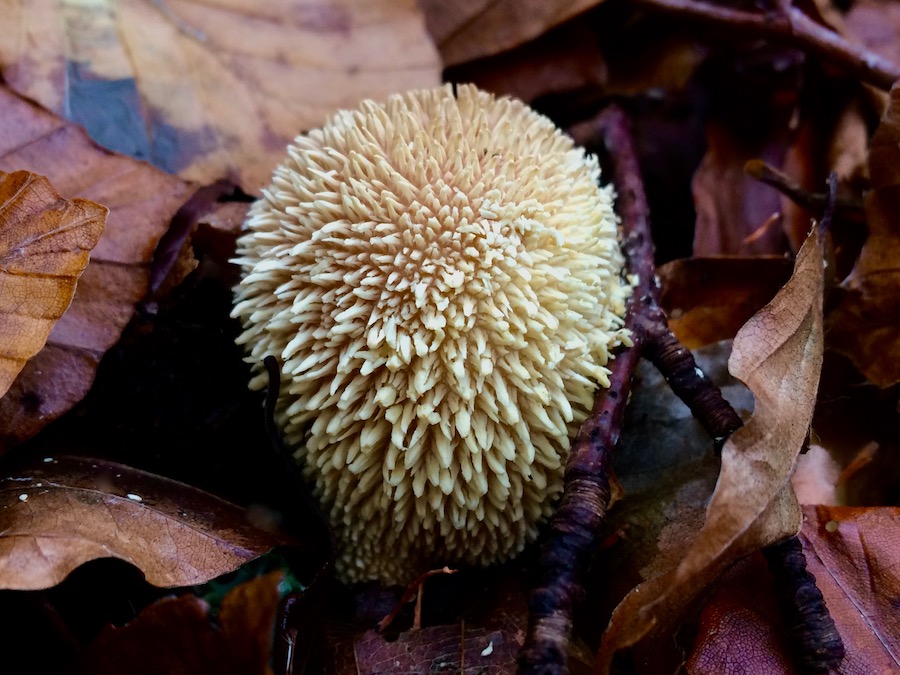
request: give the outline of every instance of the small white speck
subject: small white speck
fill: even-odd
[[[142,502],[142,497],[139,495],[132,493],[127,493],[126,496],[130,500],[138,502]]]
[[[56,461],[51,457],[46,457],[41,460],[45,463],[50,463]]]
[[[704,373],[703,372],[699,367],[695,367],[695,374],[701,379],[705,377]]]
[[[20,501],[24,502],[28,500],[28,495],[27,493],[23,493],[19,495],[18,498]]]
[[[36,487],[38,487],[38,488],[42,487],[42,483],[41,482],[37,482],[39,483],[36,483]]]
[[[122,474],[121,473],[117,473],[116,476],[117,478],[121,478]]]
[[[481,653],[482,657],[487,657],[493,653],[493,641],[491,640],[488,645]]]

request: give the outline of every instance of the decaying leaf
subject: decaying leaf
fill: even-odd
[[[774,190],[745,174],[743,168],[745,162],[759,155],[779,167],[784,158],[788,141],[785,128],[777,137],[751,135],[744,129],[734,129],[714,120],[707,124],[707,152],[694,176],[692,187],[697,213],[694,241],[694,256],[721,255],[778,255],[787,250],[787,243],[782,227],[780,215],[782,210],[781,197]]]
[[[245,582],[228,591],[222,599],[220,607],[214,613],[206,600],[191,593],[164,598],[144,609],[135,620],[121,627],[108,626],[80,655],[73,672],[94,675],[128,672],[137,675],[162,673],[192,675],[268,675],[273,673],[271,665],[273,642],[282,596],[283,572],[275,571]]]
[[[808,570],[814,575],[846,648],[846,654],[840,668],[841,675],[864,675],[870,673],[892,673],[900,669],[900,621],[895,607],[900,587],[900,509],[809,506],[804,508],[804,523],[800,535]],[[739,663],[745,672],[794,674],[787,641],[781,625],[770,577],[760,559],[735,571],[711,600],[703,612],[699,639],[686,666],[690,675],[709,675],[730,672],[728,665]]]
[[[865,206],[869,235],[853,270],[843,284],[844,295],[835,311],[829,316],[828,345],[847,355],[869,380],[882,388],[900,382],[900,263],[900,116],[900,85],[895,85],[891,92],[889,106],[871,141],[869,164],[872,189],[866,197]]]
[[[210,0],[107,0],[61,3],[56,0],[13,0],[0,12],[0,68],[9,86],[87,128],[92,137],[107,148],[150,161],[156,166],[203,185],[227,177],[253,194],[266,185],[288,142],[301,132],[322,123],[326,115],[339,108],[352,107],[365,97],[381,97],[396,91],[439,84],[439,59],[426,33],[421,13],[414,0],[374,0],[362,3],[311,3],[298,0]]]
[[[533,40],[489,58],[462,64],[447,71],[446,77],[453,82],[471,82],[483,89],[502,95],[508,95],[530,102],[542,96],[572,92],[588,88],[603,89],[606,82],[607,73],[598,35],[587,22],[576,19],[561,25]]]
[[[250,523],[244,510],[197,489],[172,480],[110,462],[72,457],[47,457],[15,470],[8,469],[0,481],[0,589],[30,590],[53,587],[84,562],[105,557],[119,558],[141,569],[151,584],[166,587],[199,584],[225,573],[279,545],[293,542],[281,533],[262,531]]]
[[[445,66],[452,66],[513,48],[538,36],[569,18],[599,4],[602,0],[532,0],[525,2],[510,0],[423,0],[422,4],[428,29],[438,47]]]
[[[799,252],[791,279],[769,304],[756,314],[736,335],[728,370],[747,385],[755,396],[755,412],[748,423],[732,435],[723,448],[720,476],[710,501],[702,528],[692,540],[682,534],[669,550],[682,546],[678,554],[669,556],[676,566],[638,586],[625,598],[613,614],[598,655],[598,668],[605,673],[616,650],[636,643],[655,628],[669,627],[689,601],[704,587],[733,562],[751,552],[796,532],[800,526],[800,510],[788,481],[806,437],[814,410],[823,350],[822,319],[823,260],[816,232],[811,235]]]
[[[80,279],[73,303],[54,327],[44,349],[28,362],[0,404],[0,454],[10,445],[30,437],[81,399],[90,387],[100,358],[117,340],[147,288],[149,261],[173,214],[188,196],[188,186],[176,177],[165,174],[145,164],[98,148],[79,128],[14,95],[8,88],[0,86],[0,172],[22,169],[45,175],[62,196],[87,198],[110,208],[105,230],[91,254],[91,262]]]
[[[771,299],[790,277],[792,264],[782,256],[739,257],[734,256],[698,257],[674,260],[657,269],[661,284],[661,303],[667,314],[670,328],[684,345],[691,349],[734,337],[741,326]]]
[[[741,673],[765,673],[769,675],[796,675],[786,633],[772,585],[772,580],[762,556],[750,556],[724,574],[722,582],[704,608],[700,616],[697,639],[684,668],[689,675],[737,675]]]
[[[0,397],[5,394],[27,361],[42,349],[55,323],[71,303],[78,279],[88,263],[89,255],[103,232],[107,208],[84,199],[64,200],[53,188],[45,177],[23,171],[7,174],[0,170],[0,344]]]

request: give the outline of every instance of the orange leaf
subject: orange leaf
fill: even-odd
[[[726,442],[722,452],[722,467],[701,530],[676,560],[676,567],[645,582],[632,591],[615,610],[598,653],[598,672],[606,672],[616,650],[634,644],[652,630],[671,625],[694,596],[734,561],[762,547],[794,533],[800,528],[800,511],[789,482],[796,459],[804,443],[814,409],[823,353],[822,300],[824,279],[822,254],[815,231],[799,251],[792,277],[781,291],[737,333],[728,369],[752,391],[756,401],[753,417]]]
[[[81,129],[16,96],[7,88],[0,85],[0,172],[23,168],[46,176],[62,195],[87,198],[110,208],[105,229],[91,255],[91,262],[80,279],[73,303],[55,326],[43,350],[28,362],[0,404],[0,454],[9,446],[31,436],[77,403],[91,386],[97,365],[104,352],[115,344],[148,287],[148,266],[162,234],[167,230],[171,218],[188,196],[188,186],[180,179],[165,174],[141,162],[105,151],[92,143]]]
[[[54,325],[71,303],[78,279],[88,263],[89,255],[102,234],[108,209],[91,201],[81,199],[63,200],[45,177],[23,171],[7,174],[0,170],[0,397],[5,394],[27,361],[43,348]]]
[[[674,260],[660,267],[657,272],[661,283],[661,303],[669,319],[669,326],[685,347],[692,349],[721,340],[733,338],[742,325],[770,300],[789,278],[792,264],[783,257],[768,256],[752,257],[720,256],[716,257],[697,257]]]
[[[375,0],[347,3],[294,0],[204,0],[126,0],[66,3],[49,0],[12,0],[0,14],[0,68],[11,88],[86,127],[94,139],[110,149],[145,159],[165,170],[204,185],[228,177],[250,193],[259,192],[284,154],[286,145],[300,132],[321,125],[327,115],[340,108],[354,107],[363,98],[380,97],[401,90],[439,85],[440,65],[415,0]]]

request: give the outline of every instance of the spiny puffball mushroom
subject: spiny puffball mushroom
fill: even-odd
[[[233,313],[245,326],[240,340],[257,372],[250,386],[263,389],[267,379],[259,365],[268,354],[280,358],[282,379],[275,417],[333,525],[339,550],[337,570],[345,582],[371,579],[404,584],[426,568],[447,564],[488,564],[512,557],[534,538],[561,493],[564,464],[573,435],[590,410],[596,386],[608,386],[607,358],[612,347],[629,339],[621,327],[628,287],[624,282],[611,190],[598,187],[599,164],[544,118],[517,100],[497,98],[472,86],[445,87],[390,96],[384,103],[365,101],[355,110],[337,112],[323,127],[296,138],[261,199],[253,205],[237,248],[242,274]]]

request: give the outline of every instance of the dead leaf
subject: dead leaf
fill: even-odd
[[[147,289],[149,261],[173,214],[188,196],[188,185],[140,162],[100,149],[79,129],[13,94],[9,89],[0,86],[0,170],[9,171],[23,168],[46,176],[62,196],[87,198],[110,208],[105,229],[91,255],[91,263],[82,275],[72,304],[56,324],[43,350],[28,362],[0,404],[0,451],[35,434],[81,399],[91,385],[98,362],[105,351],[115,344]]]
[[[0,320],[0,398],[5,394],[27,361],[43,348],[54,325],[71,303],[78,279],[87,265],[90,253],[102,234],[108,209],[100,205],[83,199],[63,200],[45,177],[23,171],[7,174],[0,170]]]
[[[844,17],[844,26],[850,39],[863,45],[878,55],[895,63],[900,62],[900,6],[890,0],[854,0],[849,11]]]
[[[896,609],[896,599],[900,593],[900,577],[897,560],[900,549],[900,509],[809,506],[803,509],[805,521],[799,536],[809,571],[814,575],[846,648],[846,655],[838,671],[843,675],[896,672],[900,666],[900,622]],[[703,611],[697,644],[686,666],[688,674],[699,675],[739,672],[794,674],[768,570],[761,560],[754,560],[730,576]]]
[[[740,257],[732,256],[678,259],[661,266],[657,271],[661,284],[661,303],[668,316],[670,328],[684,345],[691,349],[734,337],[741,326],[771,299],[790,277],[792,262],[781,256]]]
[[[687,675],[740,675],[754,673],[766,673],[770,675],[796,675],[772,582],[764,559],[760,556],[752,556],[737,564],[723,576],[723,581],[702,611],[699,623],[697,640],[685,665]]]
[[[191,593],[164,598],[144,609],[135,620],[121,627],[107,626],[80,656],[76,667],[70,672],[95,675],[127,672],[136,674],[200,675],[204,674],[265,675],[272,673],[271,663],[274,636],[283,594],[281,587],[285,575],[284,571],[275,571],[237,585],[225,594],[218,611],[214,612],[204,599]]]
[[[450,2],[442,0],[422,0],[422,5],[428,30],[438,47],[445,67],[455,65],[508,50],[541,35],[552,28],[598,4],[602,0],[533,0],[526,2],[511,0],[457,0]]]
[[[60,3],[55,0],[21,0],[8,3],[0,16],[0,29],[6,37],[0,45],[0,68],[11,88],[80,124],[104,147],[146,160],[163,169],[204,185],[225,177],[238,183],[249,193],[257,193],[268,182],[287,145],[299,132],[321,125],[328,114],[368,97],[383,97],[394,91],[439,85],[440,65],[414,0],[375,0],[363,3],[311,3],[298,0],[217,0],[209,3],[186,0],[108,0]]]
[[[522,644],[510,634],[497,630],[458,625],[432,627],[403,633],[396,641],[389,642],[372,630],[356,643],[355,650],[359,675],[373,675],[386,672],[423,673],[444,671],[458,672],[463,668],[473,668],[480,672],[495,675],[511,674],[516,672],[516,657]]]
[[[848,356],[869,380],[880,387],[888,387],[900,381],[900,250],[900,223],[897,216],[900,211],[900,86],[895,85],[891,91],[889,106],[871,141],[869,164],[872,189],[866,197],[865,205],[869,234],[852,272],[842,285],[845,292],[836,309],[828,318],[829,346]]]
[[[782,213],[781,197],[776,191],[745,174],[743,167],[747,160],[760,157],[773,166],[781,166],[787,149],[787,138],[784,132],[777,138],[742,138],[743,131],[730,129],[714,120],[707,124],[707,152],[693,178],[692,188],[697,214],[693,252],[696,257],[725,254],[738,255],[780,255],[788,250],[787,242],[778,220],[775,227],[765,227],[772,217]]]
[[[607,74],[599,37],[587,22],[576,19],[555,28],[533,40],[491,57],[458,65],[447,70],[446,79],[456,82],[471,82],[484,89],[502,95],[509,95],[530,103],[542,96],[568,93],[590,88],[604,90]]]
[[[823,259],[815,231],[800,250],[791,279],[769,304],[756,314],[737,334],[729,364],[730,373],[748,385],[755,398],[755,411],[749,422],[730,437],[722,451],[722,467],[700,531],[691,542],[682,533],[670,549],[684,548],[671,558],[676,566],[635,588],[614,611],[598,655],[598,672],[607,672],[615,651],[634,644],[653,630],[671,625],[691,599],[734,561],[762,547],[794,533],[800,528],[800,511],[789,482],[796,459],[805,440],[813,414],[822,360],[822,321]]]
[[[845,675],[897,672],[900,667],[900,618],[896,604],[900,591],[900,566],[897,561],[900,548],[900,508],[862,508],[817,506],[804,509],[807,522],[800,536],[805,552],[808,569],[816,578],[846,648],[846,656],[840,670]]]
[[[7,469],[0,486],[0,588],[22,590],[49,588],[61,582],[71,571],[87,561],[107,557],[119,558],[139,568],[151,584],[166,587],[198,584],[225,573],[279,545],[292,543],[285,535],[261,530],[251,525],[244,510],[197,489],[172,480],[103,460],[69,457],[48,457],[16,470]]]

